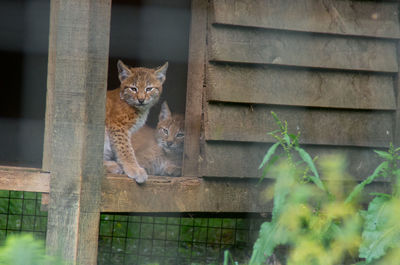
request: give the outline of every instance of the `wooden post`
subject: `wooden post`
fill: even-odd
[[[185,122],[185,136],[183,167],[183,176],[199,176],[200,146],[202,115],[202,108],[203,86],[205,75],[206,38],[207,16],[207,0],[192,0],[191,7],[192,16],[191,21],[189,45],[188,71]]]
[[[47,101],[44,168],[51,172],[50,187],[50,201],[48,217],[47,239],[46,246],[49,254],[59,255],[66,260],[68,264],[97,265],[97,249],[100,207],[101,182],[103,174],[102,159],[104,135],[105,101],[108,64],[111,0],[82,0],[78,1],[58,0],[51,0],[51,6],[49,48],[48,91]]]
[[[399,147],[400,145],[400,69],[399,71],[395,77],[394,87],[396,99],[396,112],[394,115],[394,130],[393,143],[395,147]],[[397,60],[400,65],[400,41],[398,41],[397,44]]]

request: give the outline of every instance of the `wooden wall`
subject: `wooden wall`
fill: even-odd
[[[278,129],[270,113],[274,111],[283,120],[287,120],[291,133],[301,132],[300,142],[313,156],[328,153],[342,153],[348,156],[350,171],[357,178],[366,177],[379,162],[372,149],[387,148],[390,142],[396,142],[397,88],[398,61],[397,46],[400,35],[398,4],[394,2],[310,0],[271,0],[265,1],[243,0],[215,0],[208,3],[207,48],[205,54],[205,65],[204,140],[201,145],[201,175],[209,177],[242,177],[258,178],[261,173],[257,168],[268,147],[275,140],[266,133]]]

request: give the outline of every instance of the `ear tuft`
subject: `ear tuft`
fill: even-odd
[[[171,118],[171,112],[166,101],[164,101],[161,106],[161,110],[159,116],[159,121],[163,121],[167,119]]]
[[[128,66],[124,64],[121,60],[118,60],[117,67],[118,69],[120,82],[123,82],[128,76],[132,74]]]
[[[168,62],[167,62],[162,66],[157,68],[155,71],[156,76],[158,80],[162,83],[164,82],[166,78],[166,74],[168,66]]]

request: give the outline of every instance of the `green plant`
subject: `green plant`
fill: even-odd
[[[399,189],[400,183],[400,171],[399,167],[400,159],[400,148],[395,149],[391,143],[388,152],[380,151],[374,151],[385,161],[380,164],[372,175],[356,187],[357,192],[367,184],[377,177],[391,178],[392,184],[392,194],[386,194],[374,193],[376,196],[369,204],[367,211],[361,211],[364,221],[362,236],[362,241],[359,250],[360,257],[366,260],[360,264],[397,264],[400,259],[400,255],[398,251],[400,247],[400,193]],[[350,197],[354,192],[350,195],[347,201],[351,201],[354,196]],[[394,263],[390,260],[397,260]]]
[[[260,230],[260,235],[254,246],[250,264],[260,264],[273,254],[275,248],[279,245],[291,245],[292,253],[288,260],[288,264],[330,264],[342,259],[346,250],[339,247],[345,245],[338,243],[339,238],[348,240],[345,235],[355,236],[354,228],[359,221],[354,209],[349,206],[344,207],[343,197],[333,185],[327,188],[321,180],[313,160],[309,154],[298,145],[299,134],[295,135],[288,133],[287,121],[281,122],[276,114],[272,112],[279,129],[270,133],[277,141],[268,150],[259,168],[263,168],[263,179],[269,170],[276,181],[274,186],[273,207],[271,221],[263,223]],[[284,163],[277,167],[271,167],[282,157],[286,158]],[[283,148],[283,153],[276,154],[279,146]],[[329,175],[338,175],[343,172],[330,172]],[[346,244],[347,250],[355,247]],[[308,255],[300,255],[304,252]],[[324,258],[323,263],[319,259]],[[336,168],[331,166],[330,170]],[[333,198],[338,198],[337,202]],[[304,251],[306,249],[311,252]]]
[[[286,161],[290,167],[297,168],[306,165],[303,169],[303,173],[298,181],[303,181],[307,182],[311,180],[313,182],[321,189],[324,190],[326,189],[321,181],[318,173],[315,166],[314,161],[308,153],[304,149],[300,148],[298,140],[299,140],[300,132],[296,135],[288,133],[288,126],[286,120],[282,123],[278,117],[273,111],[271,114],[274,118],[279,128],[279,129],[269,133],[272,136],[278,141],[271,146],[268,150],[261,163],[259,169],[263,168],[263,172],[260,181],[262,181],[273,164],[281,158],[286,156]],[[277,151],[279,146],[283,149],[284,153],[277,154]],[[294,155],[295,151],[299,157],[295,157]],[[311,169],[312,174],[308,174]]]
[[[277,141],[266,153],[260,166],[263,170],[262,179],[268,174],[276,179],[272,196],[274,200],[271,221],[263,223],[261,227],[259,237],[254,246],[253,253],[249,265],[265,264],[268,257],[272,255],[278,245],[287,245],[289,250],[285,264],[308,265],[331,265],[353,262],[362,259],[356,264],[398,264],[400,243],[400,176],[400,148],[395,149],[391,144],[388,151],[374,151],[384,160],[367,179],[357,185],[347,197],[343,192],[343,178],[346,174],[344,158],[336,156],[327,158],[321,158],[319,164],[325,180],[322,182],[314,164],[315,160],[303,149],[298,144],[299,135],[289,134],[286,121],[282,123],[276,115],[272,113],[280,129],[270,133]],[[362,207],[357,202],[356,198],[364,192],[365,187],[378,177],[390,178],[392,182],[392,194],[373,193],[369,195],[377,196],[370,202],[367,211],[358,210]],[[279,145],[284,150],[280,153],[277,152]],[[276,164],[281,158],[285,158],[283,163]],[[228,264],[228,253],[224,263]],[[230,256],[230,261],[234,264]]]
[[[335,181],[328,181],[324,191],[311,182],[299,182],[297,177],[303,173],[285,163],[273,168],[273,173],[276,177],[274,196],[274,204],[271,221],[263,223],[259,237],[254,246],[253,253],[249,264],[263,264],[267,257],[271,256],[278,245],[287,245],[290,250],[287,260],[287,264],[305,265],[314,264],[339,264],[346,258],[356,256],[360,240],[361,217],[357,214],[357,209],[351,205],[344,202],[344,196],[336,186]],[[330,157],[328,158],[321,158],[320,165],[323,169],[324,177],[333,179],[342,174],[343,157]]]
[[[8,237],[5,242],[5,245],[0,248],[0,265],[41,265],[46,264],[59,265],[63,264],[59,259],[49,256],[45,254],[45,249],[44,244],[42,241],[34,239],[31,234],[23,234],[21,235],[12,235]]]

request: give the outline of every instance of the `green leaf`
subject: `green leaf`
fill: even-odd
[[[226,250],[224,252],[224,260],[223,265],[228,265],[229,261],[229,252],[230,251]]]
[[[312,172],[313,172],[314,176],[310,176],[310,179],[321,189],[325,191],[326,190],[320,178],[313,161],[310,155],[303,149],[299,147],[295,147],[295,149],[299,154],[302,159],[308,166]]]
[[[383,162],[374,170],[373,174],[356,186],[347,198],[346,197],[345,203],[349,203],[350,202],[363,190],[366,185],[371,183],[374,179],[378,177],[381,171],[388,167],[388,162],[386,161],[384,162]]]
[[[278,245],[287,243],[288,239],[287,232],[282,230],[277,223],[269,222],[264,222],[261,226],[258,238],[253,247],[253,252],[250,260],[249,265],[255,265],[264,264],[268,257],[272,255],[275,247]]]
[[[288,135],[291,139],[293,141],[297,141],[298,139],[298,135],[292,134],[288,134]]]
[[[273,135],[279,132],[280,132],[279,128],[278,130],[274,130],[274,131],[266,133],[269,135]]]
[[[263,160],[258,169],[260,169],[269,161],[271,157],[275,152],[280,143],[278,142],[274,144],[268,149],[268,150],[265,156],[264,156]]]
[[[283,138],[287,144],[288,145],[292,144],[291,143],[291,140],[288,134],[284,134],[283,137]]]
[[[364,227],[362,235],[362,242],[359,249],[359,257],[365,258],[367,263],[368,263],[383,256],[389,248],[399,247],[400,237],[400,224],[398,221],[398,203],[385,197],[376,197],[369,205],[367,212],[362,215],[365,218]]]
[[[379,196],[389,198],[389,199],[393,197],[389,194],[376,192],[369,193],[370,196]]]
[[[292,187],[295,182],[294,173],[291,168],[287,168],[281,167],[278,172],[276,172],[277,175],[275,184],[274,189],[274,197],[272,213],[272,221],[278,220],[278,219],[285,204],[287,196],[291,191],[292,193]]]
[[[378,156],[386,160],[392,160],[393,158],[391,154],[387,152],[383,151],[374,150],[374,152],[378,154]]]
[[[258,184],[262,182],[262,181],[265,177],[267,173],[271,167],[281,156],[282,155],[275,155],[271,158],[270,159],[266,165],[263,170],[262,175],[259,180]]]
[[[62,264],[60,260],[50,256],[46,255],[45,248],[43,242],[34,239],[31,234],[24,234],[20,235],[13,235],[8,237],[5,243],[5,245],[0,248],[0,264],[5,265],[29,265],[58,264]]]

